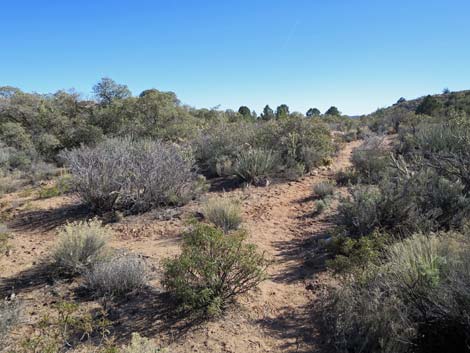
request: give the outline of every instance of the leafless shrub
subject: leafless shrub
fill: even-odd
[[[194,163],[191,153],[177,146],[149,140],[133,141],[129,139],[112,139],[104,142],[93,148],[89,147],[83,147],[70,151],[65,151],[61,155],[69,168],[74,179],[75,187],[81,198],[95,210],[102,212],[109,211],[115,208],[128,210],[132,212],[143,212],[160,205],[177,204],[187,201],[197,191],[196,182],[196,174],[193,169]]]

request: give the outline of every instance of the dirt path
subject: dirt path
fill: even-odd
[[[320,351],[322,343],[316,332],[315,322],[312,318],[311,305],[315,295],[309,287],[313,269],[304,267],[304,243],[321,234],[331,226],[328,220],[328,213],[315,217],[311,217],[315,201],[311,198],[313,185],[323,180],[331,179],[335,172],[350,165],[350,153],[361,143],[353,142],[346,145],[328,169],[319,171],[316,175],[308,176],[299,181],[270,186],[266,188],[254,188],[247,192],[237,191],[231,192],[229,196],[242,198],[249,194],[243,204],[245,222],[250,235],[250,240],[267,253],[273,261],[269,271],[270,278],[261,284],[259,289],[243,300],[243,312],[233,312],[224,320],[210,324],[197,334],[193,333],[189,338],[190,348],[186,340],[181,344],[175,344],[171,349],[178,352],[307,352]]]

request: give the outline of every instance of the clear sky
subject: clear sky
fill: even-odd
[[[246,105],[259,112],[266,103],[275,106],[285,102],[294,110],[305,112],[308,107],[317,107],[323,111],[333,104],[346,114],[367,113],[394,102],[401,96],[412,98],[430,93],[439,93],[445,86],[453,90],[470,89],[470,0],[210,0],[122,1],[117,0],[45,1],[0,0],[0,85],[12,85],[24,90],[44,93],[73,87],[86,96],[90,95],[93,84],[105,75],[128,85],[135,95],[150,87],[176,92],[182,102],[197,107],[215,107],[238,109],[239,105]]]

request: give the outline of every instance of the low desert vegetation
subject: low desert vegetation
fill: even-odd
[[[22,340],[20,347],[14,352],[29,353],[58,353],[77,348],[83,348],[94,339],[98,339],[101,343],[99,349],[100,352],[115,352],[117,348],[110,344],[107,344],[110,331],[111,321],[108,320],[104,311],[95,316],[91,313],[80,307],[77,303],[70,301],[60,301],[52,306],[50,313],[41,317],[39,321],[33,324],[33,332]]]
[[[79,275],[92,268],[104,260],[110,255],[107,246],[107,242],[111,235],[111,230],[96,219],[87,221],[81,221],[67,224],[58,232],[58,243],[52,255],[55,269],[59,272],[68,275]]]
[[[255,245],[246,243],[246,233],[242,231],[234,232],[227,235],[220,229],[204,224],[194,224],[184,237],[181,255],[174,259],[166,260],[163,284],[181,305],[182,310],[200,311],[210,316],[220,315],[225,308],[237,296],[254,288],[267,277],[265,273],[268,262],[263,254],[258,252]]]
[[[219,227],[226,233],[230,231],[235,230],[239,228],[242,222],[241,209],[240,201],[224,197],[215,197],[217,198],[212,198],[206,201],[203,206],[203,214],[206,219],[215,225]]]
[[[350,277],[341,288],[333,292],[327,316],[331,319],[334,343],[340,352],[464,352],[468,350],[470,308],[468,306],[470,293],[468,289],[469,277],[469,247],[468,234],[440,233],[431,235],[417,234],[386,248],[383,259],[377,264],[369,263],[360,276]]]
[[[325,199],[332,196],[333,195],[335,190],[335,186],[332,183],[328,182],[321,182],[314,185],[313,190],[314,196],[318,197],[320,199]]]
[[[137,292],[145,288],[148,281],[148,272],[147,267],[142,258],[132,254],[127,254],[122,256],[112,257],[107,260],[96,264],[84,274],[85,282],[85,286],[92,295],[97,297],[118,298]]]
[[[190,151],[183,148],[158,141],[143,140],[135,141],[128,139],[115,139],[103,142],[94,147],[82,147],[78,149],[62,152],[61,157],[66,163],[72,176],[74,187],[85,203],[89,205],[93,210],[104,212],[116,209],[122,209],[132,213],[141,212],[163,205],[180,204],[189,200],[198,189],[196,185],[197,179],[194,169],[194,163]]]
[[[388,128],[399,135],[384,148],[383,138],[370,139],[352,153],[352,169],[338,176],[337,182],[350,186],[350,195],[341,200],[337,213],[337,227],[328,246],[334,257],[328,263],[341,279],[342,285],[330,291],[324,316],[332,337],[332,342],[339,352],[468,352],[468,314],[468,266],[470,201],[468,171],[470,126],[466,117],[457,113],[449,117],[440,116],[433,110],[442,111],[429,99],[424,99],[416,109],[416,114],[429,114],[428,108],[432,110],[432,115],[419,116],[414,113],[404,113]],[[381,121],[387,126],[386,118],[377,112],[372,118],[374,125]]]

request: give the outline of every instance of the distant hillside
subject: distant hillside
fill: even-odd
[[[410,122],[410,119],[416,120],[420,115],[428,116],[440,119],[445,119],[457,116],[470,116],[470,90],[466,90],[432,95],[423,96],[412,100],[408,100],[401,98],[394,104],[389,107],[379,109],[373,113],[364,117],[364,121],[368,123],[373,130],[384,132],[396,132],[402,123]]]
[[[459,91],[425,96],[410,100],[403,100],[401,99],[388,108],[380,109],[377,111],[385,111],[399,108],[411,112],[419,113],[418,108],[426,101],[428,102],[427,107],[422,107],[425,111],[421,113],[432,113],[426,115],[439,116],[447,115],[452,112],[460,113],[464,112],[470,116],[470,90]],[[375,112],[370,115],[376,114],[378,112]]]

